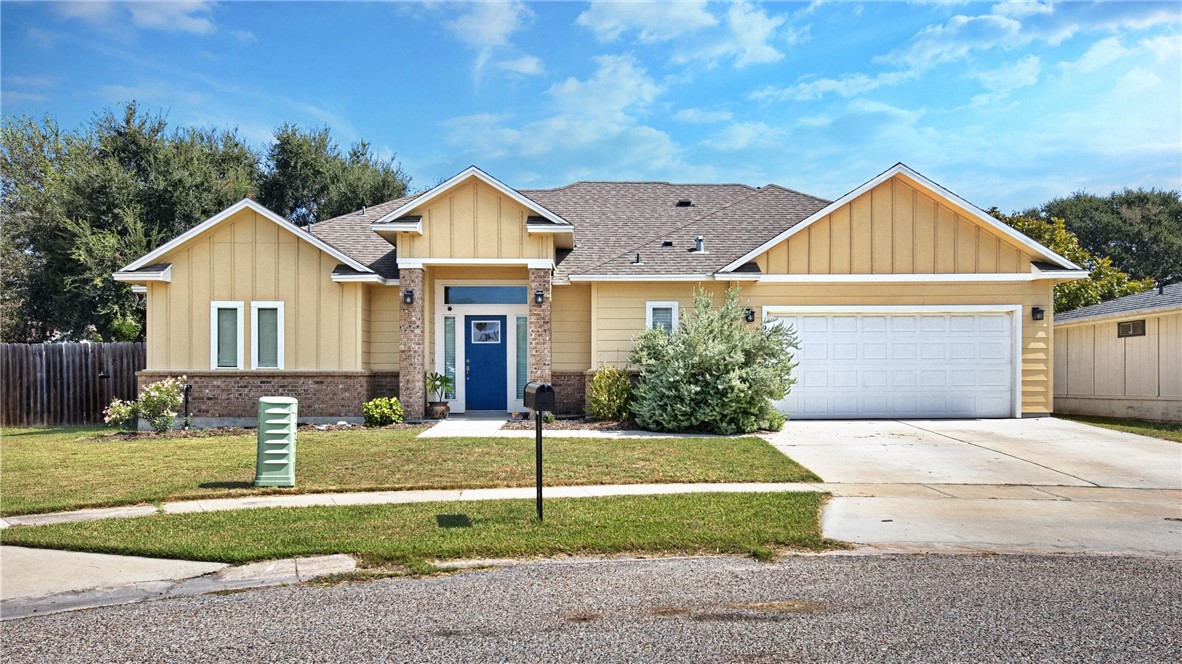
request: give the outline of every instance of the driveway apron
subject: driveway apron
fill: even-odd
[[[822,516],[826,536],[889,550],[928,551],[962,550],[1120,553],[1182,556],[1182,444],[1051,418],[1011,420],[793,421],[769,439],[777,448],[820,475],[834,495]]]

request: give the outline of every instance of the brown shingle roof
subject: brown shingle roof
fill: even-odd
[[[386,278],[398,278],[395,248],[370,229],[370,224],[383,215],[418,196],[416,194],[376,205],[351,213],[313,224],[308,227],[309,232]]]
[[[553,189],[519,191],[575,225],[575,248],[559,252],[555,278],[561,280],[580,274],[624,275],[711,274],[824,207],[828,201],[773,185],[757,188],[739,184],[676,184],[657,182],[581,182]],[[309,226],[312,233],[385,277],[397,278],[396,256],[392,246],[368,228],[374,220],[414,198],[407,197],[368,208],[365,215],[356,212]],[[689,251],[698,235],[704,237],[706,252]],[[636,252],[641,253],[641,265],[633,264]],[[679,200],[691,200],[691,206],[677,206]],[[671,247],[662,246],[665,241],[673,242]]]

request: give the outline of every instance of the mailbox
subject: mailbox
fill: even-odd
[[[529,382],[525,387],[523,393],[524,406],[536,412],[555,412],[555,393],[551,385],[537,382]]]

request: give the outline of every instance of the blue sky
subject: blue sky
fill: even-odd
[[[291,2],[83,3],[4,3],[0,7],[0,80],[4,114],[50,114],[72,128],[102,109],[133,99],[177,125],[235,127],[248,142],[262,148],[277,124],[329,125],[342,146],[364,137],[383,155],[395,155],[420,189],[475,164],[518,189],[557,186],[583,179],[774,183],[834,199],[900,160],[980,206],[1016,210],[1082,189],[1103,194],[1124,186],[1182,189],[1182,6],[1177,2],[1046,3],[876,2],[752,3],[295,3]]]

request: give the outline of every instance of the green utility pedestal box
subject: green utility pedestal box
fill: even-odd
[[[258,406],[257,456],[255,486],[276,487],[292,487],[296,484],[294,468],[296,449],[297,412],[298,400],[290,397],[261,397]]]

